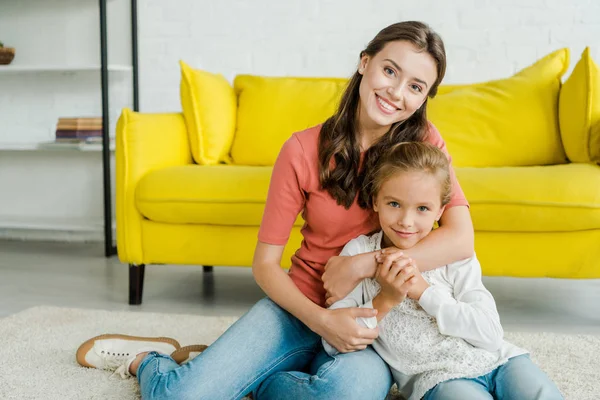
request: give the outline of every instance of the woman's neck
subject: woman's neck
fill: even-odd
[[[366,129],[359,125],[359,130],[357,134],[357,140],[359,144],[361,151],[362,152],[367,150],[383,136],[389,129],[389,127],[380,127],[377,129]]]
[[[367,124],[362,121],[361,122],[360,111],[359,109],[357,125],[358,129],[357,136],[357,141],[360,147],[361,153],[367,150],[384,135],[390,128],[390,126],[383,126],[375,124]]]

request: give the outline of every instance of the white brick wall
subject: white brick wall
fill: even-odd
[[[160,0],[140,1],[140,60],[141,106],[144,111],[180,110],[178,60],[182,59],[193,66],[222,74],[230,80],[238,73],[270,75],[323,76],[348,76],[352,71],[360,51],[379,30],[391,23],[409,19],[417,19],[428,23],[441,34],[446,44],[448,59],[447,83],[466,83],[509,76],[549,52],[564,47],[571,47],[571,61],[574,66],[586,44],[591,47],[593,57],[600,63],[600,0],[495,0],[414,1],[382,0],[377,1],[339,0],[256,0],[251,2],[231,0],[215,1],[177,0],[167,2]]]

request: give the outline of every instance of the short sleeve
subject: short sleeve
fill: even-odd
[[[429,121],[429,127],[428,134],[425,140],[441,149],[447,156],[450,163],[450,173],[452,184],[452,196],[450,201],[446,207],[449,208],[456,206],[465,206],[469,207],[469,204],[459,183],[452,165],[452,158],[448,152],[444,140],[435,126]]]
[[[276,245],[286,245],[295,220],[304,207],[305,201],[305,186],[306,179],[305,174],[307,170],[304,152],[300,143],[294,135],[287,140],[282,147],[273,167],[267,198],[262,220],[258,235],[258,240],[265,243]]]

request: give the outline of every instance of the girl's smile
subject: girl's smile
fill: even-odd
[[[378,214],[381,227],[384,233],[382,247],[394,246],[400,249],[407,249],[412,247],[431,232],[434,224],[441,216],[443,212],[440,180],[435,174],[419,171],[403,171],[391,176],[384,181],[375,199],[373,208]]]

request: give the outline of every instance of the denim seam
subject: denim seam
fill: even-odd
[[[268,369],[257,375],[244,389],[237,393],[235,397],[232,398],[236,399],[240,397],[239,396],[243,395],[248,389],[250,387],[263,376],[267,374],[284,361],[291,357],[300,353],[309,352],[314,352],[313,347],[307,347],[301,349],[295,350],[295,351],[285,355],[278,360]]]

